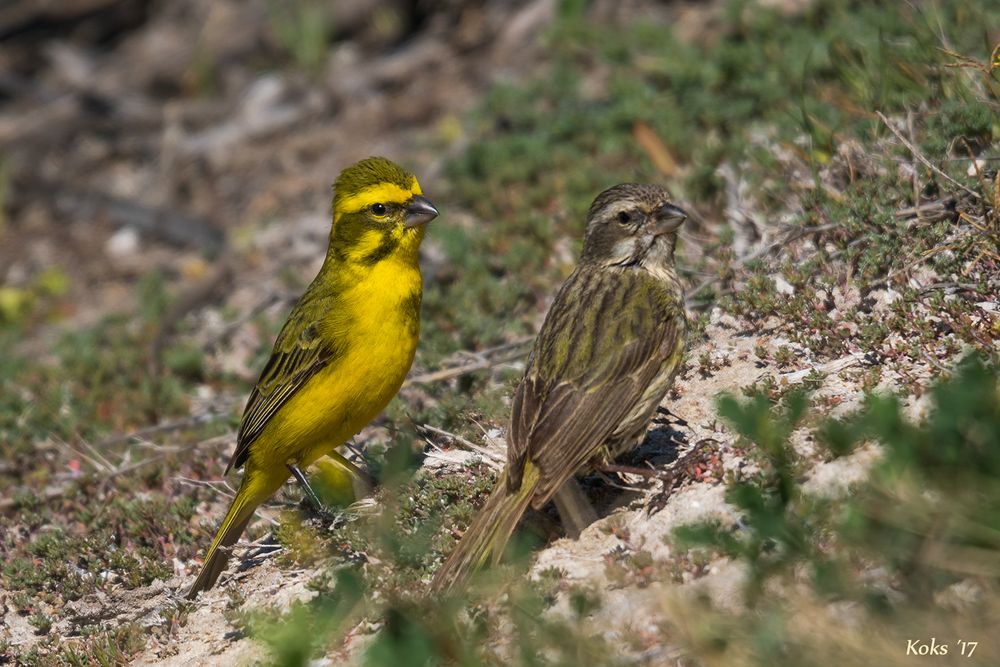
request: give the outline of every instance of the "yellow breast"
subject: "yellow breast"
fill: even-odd
[[[343,307],[328,315],[323,322],[324,334],[346,342],[345,353],[307,382],[274,417],[268,428],[274,456],[306,466],[352,437],[380,413],[398,391],[412,364],[419,335],[419,313],[422,285],[418,266],[415,261],[391,257],[358,271],[342,300]]]

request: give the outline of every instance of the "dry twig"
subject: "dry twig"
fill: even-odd
[[[483,456],[491,467],[498,468],[505,462],[505,458],[498,453],[487,448],[476,444],[461,436],[427,424],[415,424],[416,428],[427,441],[431,442],[427,435],[432,434],[446,437],[461,446]]]
[[[926,156],[897,129],[892,125],[885,115],[879,111],[875,111],[877,115],[886,126],[911,153],[917,159],[932,171],[940,176],[956,187],[964,191],[979,200],[982,200],[982,196],[978,193],[957,181],[932,163]]]
[[[403,388],[418,384],[427,384],[455,378],[475,371],[488,369],[523,357],[525,353],[519,348],[534,340],[534,336],[526,336],[511,342],[475,353],[468,353],[476,359],[472,362],[417,375],[407,379],[403,386]]]

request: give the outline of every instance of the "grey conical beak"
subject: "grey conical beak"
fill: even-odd
[[[689,217],[688,213],[684,210],[672,204],[665,204],[656,211],[654,229],[656,235],[671,233],[677,230],[682,223]]]
[[[426,198],[420,195],[414,195],[407,205],[406,209],[405,228],[411,228],[426,224],[438,216],[438,211],[434,205]]]

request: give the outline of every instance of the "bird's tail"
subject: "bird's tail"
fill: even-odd
[[[211,589],[225,568],[231,553],[230,547],[239,539],[257,507],[277,491],[287,479],[288,475],[272,474],[252,467],[248,464],[240,487],[207,553],[201,570],[197,578],[186,595],[187,599],[194,599],[199,591]]]
[[[539,478],[538,470],[528,461],[525,468],[520,488],[512,493],[507,490],[506,473],[500,478],[493,492],[464,535],[456,548],[435,575],[431,585],[431,592],[446,592],[463,584],[470,574],[490,561],[496,563],[501,557],[513,531],[532,500]]]

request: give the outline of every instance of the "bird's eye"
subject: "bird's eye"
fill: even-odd
[[[386,215],[387,209],[385,205],[381,203],[374,203],[370,208],[372,213],[377,216],[381,216]]]
[[[618,213],[617,219],[620,224],[625,225],[629,224],[631,220],[630,214],[626,211],[622,211]]]

